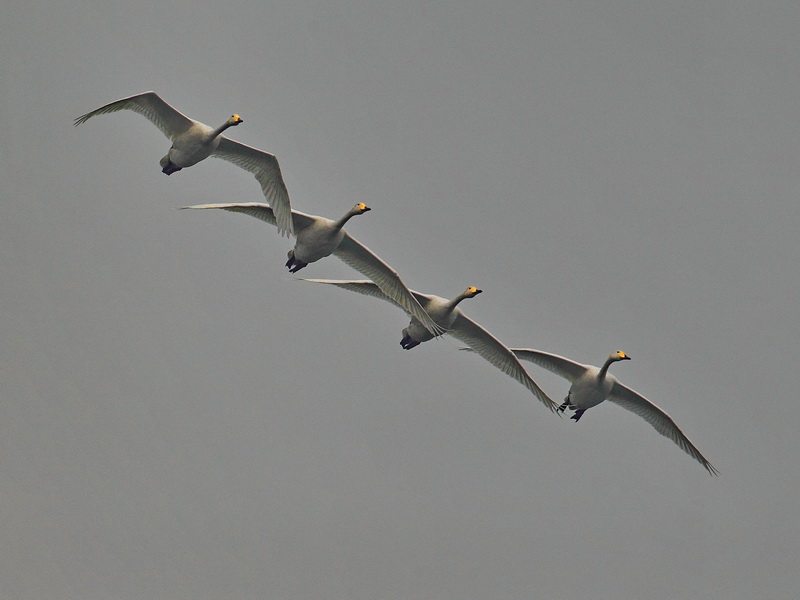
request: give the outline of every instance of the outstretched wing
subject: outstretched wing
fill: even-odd
[[[389,302],[401,309],[405,310],[399,303],[388,296],[373,281],[357,280],[348,280],[304,279],[300,278],[304,281],[332,285],[346,290],[381,299]],[[418,302],[425,296],[410,290]]]
[[[696,460],[712,475],[718,475],[718,471],[700,452],[666,412],[636,392],[617,381],[612,389],[608,400],[644,418],[657,431],[662,435],[670,439],[688,454]]]
[[[74,120],[74,125],[78,126],[94,116],[124,110],[131,110],[144,116],[156,126],[171,140],[188,130],[195,121],[186,116],[167,103],[153,91],[149,91],[112,102],[79,117]]]
[[[557,405],[536,383],[528,374],[509,348],[482,327],[467,317],[462,312],[457,316],[448,333],[470,346],[470,348],[503,372],[512,377],[527,388],[544,404],[552,411],[556,411]]]
[[[213,156],[226,160],[252,173],[260,184],[264,197],[275,213],[277,227],[280,234],[288,237],[294,233],[291,216],[291,209],[288,191],[282,177],[281,171],[276,157],[272,154],[232,140],[221,135],[219,144],[214,152]]]
[[[397,272],[369,249],[344,231],[344,237],[339,246],[333,253],[344,262],[371,279],[385,296],[391,299],[411,316],[416,317],[434,336],[443,335],[447,331],[435,322],[425,310],[419,301],[404,283]]]
[[[233,212],[237,212],[249,215],[275,226],[276,220],[273,209],[269,205],[262,203],[229,203],[225,204],[212,204],[194,205],[182,207],[184,209],[221,209]],[[292,211],[292,219],[295,231],[299,231],[307,227],[317,218],[297,211]]]
[[[589,367],[576,362],[562,356],[533,349],[512,348],[511,351],[520,359],[532,362],[572,382],[578,379],[587,371]]]

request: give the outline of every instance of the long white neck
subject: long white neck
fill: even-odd
[[[340,229],[354,216],[362,213],[354,208],[349,211],[343,216],[333,223],[335,228]]]
[[[448,307],[451,311],[463,300],[471,296],[466,296],[466,292],[463,292],[448,302]]]
[[[217,128],[211,131],[209,135],[209,139],[212,140],[219,136],[221,134],[227,129],[233,125],[230,119],[224,123]]]
[[[609,357],[605,362],[599,371],[598,376],[598,380],[602,381],[605,377],[610,366],[615,361],[613,357]]]

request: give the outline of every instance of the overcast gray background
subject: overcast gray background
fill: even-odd
[[[528,598],[577,599],[795,599],[800,589],[798,570],[798,345],[800,9],[796,2],[661,1],[499,2],[53,2],[11,2],[0,31],[3,142],[1,236],[0,597],[11,599],[441,599]],[[134,112],[100,116],[75,129],[72,119],[112,100],[151,89],[189,116],[215,126],[236,111],[245,121],[230,136],[278,155],[295,209],[336,218],[358,201],[374,208],[347,229],[397,269],[413,289],[449,297],[474,284],[486,292],[461,306],[508,345],[536,347],[597,365],[616,348],[634,356],[611,371],[667,410],[722,474],[715,478],[639,418],[611,404],[592,409],[578,424],[552,415],[521,386],[449,339],[404,352],[398,343],[408,318],[388,303],[295,280],[282,266],[291,243],[259,220],[231,213],[177,211],[184,204],[264,200],[252,176],[223,161],[210,160],[166,178],[157,165],[170,144],[156,128]],[[363,278],[332,257],[300,272],[305,277]],[[530,364],[530,372],[560,403],[568,384]]]

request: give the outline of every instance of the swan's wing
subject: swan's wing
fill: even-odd
[[[524,349],[512,348],[511,351],[520,359],[532,362],[572,382],[578,379],[587,371],[588,367],[564,357],[534,349]]]
[[[262,203],[232,203],[228,204],[212,204],[194,205],[183,207],[185,209],[220,209],[247,214],[276,226],[276,219],[273,210],[269,205]],[[296,231],[302,230],[315,221],[317,217],[296,211],[292,211],[292,220]]]
[[[370,278],[378,287],[383,294],[391,299],[411,316],[420,321],[426,329],[436,336],[444,334],[446,330],[437,324],[424,309],[418,300],[406,286],[396,271],[376,255],[368,248],[360,243],[344,231],[344,237],[339,246],[333,253],[345,263]]]
[[[700,452],[678,427],[670,416],[664,411],[641,395],[627,387],[617,381],[612,389],[609,400],[645,419],[649,423],[661,434],[673,441],[688,454],[699,462],[711,475],[718,475],[718,471]]]
[[[290,200],[277,159],[274,155],[247,145],[232,140],[221,135],[219,144],[214,152],[213,156],[226,160],[254,174],[268,203],[274,211],[276,219],[276,225],[280,234],[288,237],[294,233],[292,225]]]
[[[448,332],[461,341],[468,344],[470,348],[503,372],[515,379],[527,388],[543,403],[552,411],[556,410],[557,406],[528,374],[509,348],[482,327],[461,313],[456,318]]]
[[[384,293],[374,281],[358,280],[348,280],[304,279],[300,280],[331,285],[357,293],[378,298],[387,301],[405,311],[402,305]],[[409,290],[419,303],[423,305],[427,296],[413,291]]]
[[[171,140],[188,130],[195,121],[184,115],[163,100],[154,91],[149,91],[112,102],[75,119],[74,125],[78,126],[94,116],[124,110],[132,110],[144,116],[149,120]]]

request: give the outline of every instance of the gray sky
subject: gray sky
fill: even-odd
[[[798,521],[798,294],[800,10],[796,2],[355,2],[232,1],[171,3],[11,2],[0,33],[3,131],[1,253],[0,595],[7,599],[452,598],[688,599],[797,598]],[[608,403],[592,410],[578,424],[552,415],[521,386],[449,339],[403,351],[398,343],[407,317],[387,303],[298,281],[282,267],[291,243],[267,225],[241,214],[175,211],[184,204],[263,200],[251,175],[215,159],[165,178],[157,165],[170,143],[141,116],[128,112],[98,117],[75,130],[72,119],[111,100],[151,89],[189,116],[216,126],[236,111],[245,121],[230,136],[278,155],[295,209],[336,218],[358,201],[374,208],[347,229],[396,268],[413,289],[449,297],[474,284],[486,292],[461,306],[508,345],[540,348],[595,365],[619,348],[635,359],[611,368],[620,379],[666,409],[721,473],[717,479],[637,417]],[[332,257],[300,272],[305,277],[363,278]],[[567,383],[530,364],[529,373],[559,402]]]

